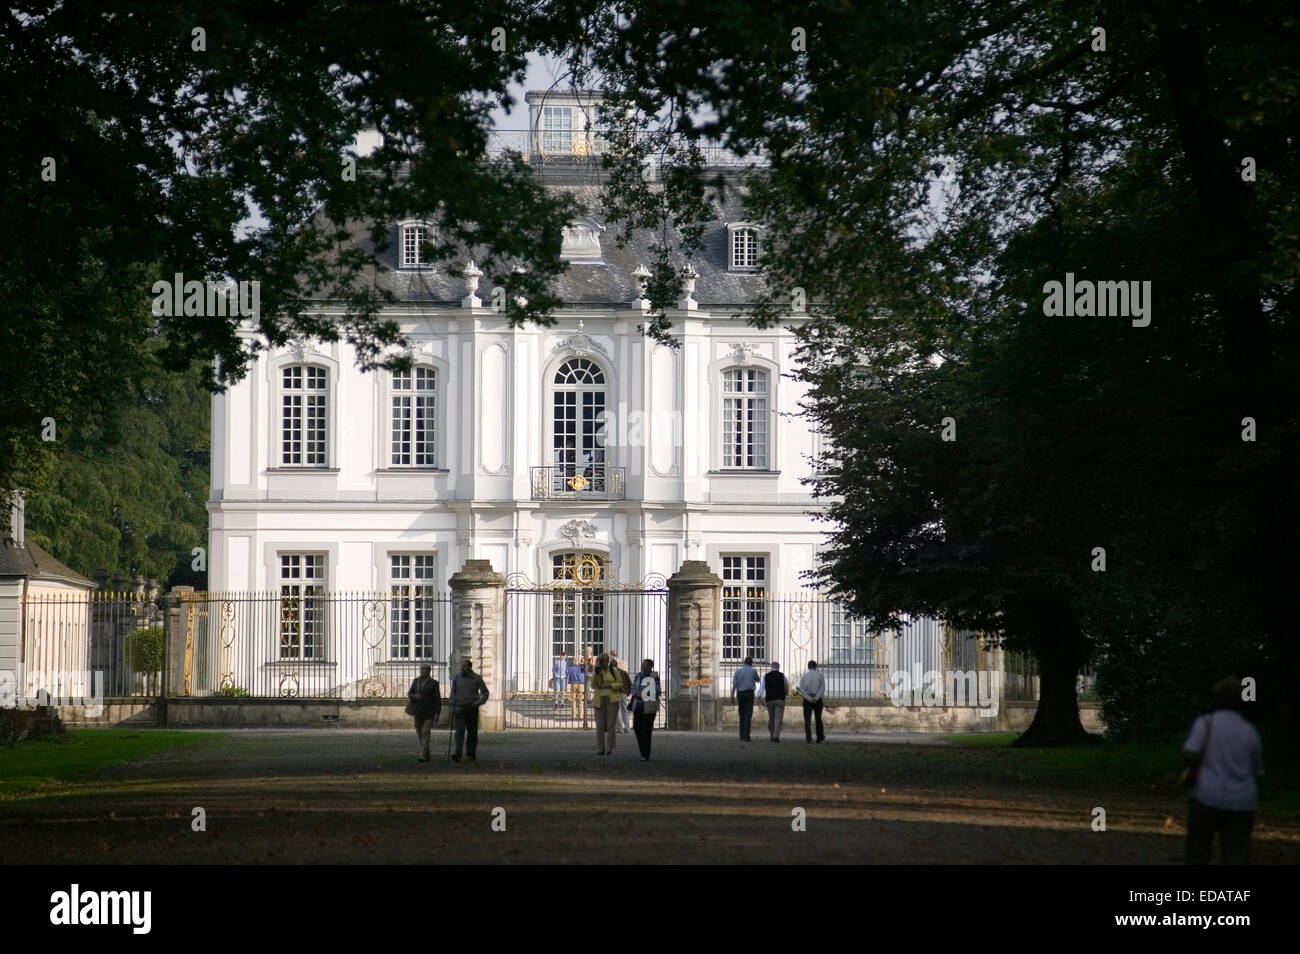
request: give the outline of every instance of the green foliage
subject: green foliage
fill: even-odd
[[[127,399],[137,353],[156,334],[166,341],[159,357],[173,371],[201,362],[211,383],[241,379],[252,355],[235,318],[150,314],[153,283],[182,273],[187,281],[224,278],[260,282],[260,314],[252,323],[274,346],[300,334],[353,343],[364,367],[395,364],[383,355],[401,336],[396,322],[380,318],[375,253],[400,217],[430,216],[439,226],[431,258],[443,262],[473,247],[489,288],[495,283],[528,296],[527,308],[510,307],[511,320],[545,319],[555,302],[548,283],[560,271],[559,232],[571,215],[568,201],[545,193],[522,162],[483,162],[491,106],[508,100],[507,84],[522,73],[528,49],[556,50],[581,31],[581,9],[508,1],[489,6],[467,0],[411,0],[378,13],[368,5],[299,5],[289,17],[278,6],[240,0],[222,5],[185,0],[160,6],[118,2],[56,5],[35,12],[7,11],[0,60],[7,90],[0,103],[9,184],[0,197],[0,295],[6,303],[5,346],[0,352],[0,488],[35,482],[45,418],[54,418],[59,435],[90,437]],[[380,131],[378,149],[358,157],[353,144],[364,130]],[[346,312],[338,320],[311,313],[325,299]],[[347,223],[362,223],[371,239],[358,249]],[[496,26],[509,37],[506,50],[492,49]]]
[[[230,686],[223,686],[213,694],[218,697],[229,698],[246,698],[252,695],[247,689],[239,686],[232,685]]]
[[[188,373],[164,371],[153,359],[163,343],[152,338],[138,356],[126,402],[103,410],[103,425],[69,430],[44,477],[32,483],[27,497],[27,532],[31,538],[73,569],[89,577],[99,568],[157,579],[169,586],[183,583],[203,588],[207,573],[191,570],[191,548],[207,545],[206,500],[209,486],[210,400],[194,368]]]
[[[139,673],[153,673],[162,670],[164,650],[164,633],[161,626],[153,626],[138,630],[127,636],[124,642],[124,658],[127,666],[132,670]]]
[[[1292,132],[1300,123],[1300,25],[1290,4],[1267,0],[1244,11],[1237,2],[1138,5],[867,0],[852,4],[776,4],[761,19],[724,16],[722,6],[656,4],[616,34],[590,37],[592,69],[623,90],[642,127],[721,139],[738,152],[762,151],[772,163],[748,192],[745,218],[766,223],[767,320],[788,314],[790,288],[808,289],[814,318],[800,331],[808,414],[835,450],[814,489],[827,500],[832,530],[819,581],[848,599],[873,627],[891,624],[898,613],[932,613],[1034,652],[1043,668],[1043,702],[1031,733],[1043,741],[1080,739],[1072,675],[1089,656],[1109,656],[1098,683],[1115,731],[1172,737],[1216,669],[1267,674],[1271,724],[1293,724],[1300,659],[1289,647],[1298,607],[1291,572],[1300,529],[1300,325],[1300,157]],[[1152,324],[1135,328],[1127,316],[1069,318],[1044,315],[1045,281],[1078,279],[1151,282]],[[624,174],[620,213],[645,228],[649,215],[696,224],[698,196]],[[807,29],[806,54],[772,23]],[[1258,160],[1257,181],[1240,178],[1242,156]],[[1241,440],[1242,417],[1257,420],[1257,440]],[[1106,572],[1092,570],[1093,547],[1107,549]],[[1094,49],[1093,26],[1106,30],[1107,50]],[[942,439],[944,418],[953,419],[957,440]]]

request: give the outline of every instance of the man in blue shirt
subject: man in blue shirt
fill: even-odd
[[[585,690],[586,674],[575,658],[570,664],[566,676],[570,692],[572,715],[575,719],[579,717],[580,711],[583,722],[583,728],[587,728],[587,715],[585,703]]]
[[[746,656],[743,664],[735,673],[733,679],[733,698],[738,708],[740,724],[740,740],[750,742],[750,728],[755,698],[755,690],[759,677],[752,664],[752,657]]]

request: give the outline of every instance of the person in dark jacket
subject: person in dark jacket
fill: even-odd
[[[452,686],[449,700],[454,718],[455,734],[455,753],[452,757],[453,761],[460,763],[463,749],[468,762],[475,762],[480,708],[488,701],[489,692],[481,676],[473,672],[471,659],[466,658],[462,663],[460,673],[452,681]]]
[[[642,762],[650,760],[653,727],[661,700],[661,687],[659,674],[653,670],[653,660],[645,659],[642,664],[641,670],[632,681],[631,703],[633,714],[633,731],[636,737]]]
[[[771,741],[779,743],[789,685],[788,681],[780,669],[779,663],[773,662],[769,673],[765,675],[763,684],[765,703],[768,713],[769,736]]]
[[[420,762],[430,761],[430,740],[432,729],[440,716],[441,706],[441,696],[439,682],[431,676],[431,666],[423,665],[420,669],[420,674],[412,683],[408,693],[415,728],[421,749]]]

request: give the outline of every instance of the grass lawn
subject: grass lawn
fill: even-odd
[[[199,733],[158,730],[102,729],[69,730],[67,739],[26,742],[13,746],[0,747],[0,796],[9,795],[79,778],[103,766],[131,760],[178,747],[202,744],[220,737],[220,733]]]
[[[987,734],[943,736],[955,747],[938,750],[935,755],[987,767],[997,764],[1014,773],[1015,778],[1029,781],[1052,780],[1072,785],[1129,786],[1139,789],[1177,791],[1177,779],[1182,769],[1181,745],[1109,744],[1087,747],[1011,749],[1016,733],[991,733]],[[1300,817],[1300,779],[1294,769],[1283,770],[1277,765],[1270,766],[1265,751],[1265,773],[1259,783],[1261,807],[1289,816]]]

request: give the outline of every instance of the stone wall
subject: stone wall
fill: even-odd
[[[823,723],[827,730],[855,733],[926,732],[941,734],[973,732],[1022,732],[1032,723],[1037,707],[1031,703],[1012,703],[1002,706],[997,716],[985,716],[975,707],[943,707],[893,706],[889,702],[864,701],[839,702],[823,709]],[[803,706],[797,702],[787,704],[782,734],[803,735]],[[1105,729],[1098,706],[1082,706],[1080,710],[1081,721],[1087,732],[1102,733]],[[724,731],[739,732],[739,719],[737,707],[728,701],[721,705],[721,726]],[[752,726],[754,735],[766,734],[767,712],[765,705],[760,701],[755,704]]]

